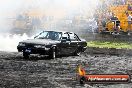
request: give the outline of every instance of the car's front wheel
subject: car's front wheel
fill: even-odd
[[[24,59],[29,59],[29,54],[25,52],[23,52],[23,55]]]

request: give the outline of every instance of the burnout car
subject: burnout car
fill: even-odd
[[[67,55],[65,54],[69,55],[71,54],[75,55],[79,55],[81,53],[79,52],[84,52],[86,50],[87,44],[85,39],[82,39],[77,36],[78,35],[72,32],[66,32],[50,31],[43,31],[40,33],[32,39],[22,40],[24,41],[19,42],[18,47],[17,45],[18,52],[23,52],[23,57],[25,58],[29,58],[29,55],[32,54],[48,55],[49,57],[54,59],[58,55]]]

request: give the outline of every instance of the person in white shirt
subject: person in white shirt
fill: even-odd
[[[132,16],[128,13],[126,13],[127,17],[128,25],[128,35],[130,35],[129,31],[131,30],[132,18]]]

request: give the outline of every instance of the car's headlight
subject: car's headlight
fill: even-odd
[[[45,48],[45,46],[43,45],[34,45],[35,48]]]
[[[19,46],[25,46],[25,43],[19,43]]]

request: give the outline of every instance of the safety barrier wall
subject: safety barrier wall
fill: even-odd
[[[132,56],[132,49],[122,49],[108,48],[101,48],[91,47],[87,47],[87,50],[83,53],[94,54],[99,54],[108,55],[112,55],[125,56],[123,55],[128,56]]]

